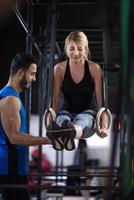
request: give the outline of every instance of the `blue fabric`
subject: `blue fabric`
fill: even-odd
[[[26,175],[28,172],[28,151],[28,147],[24,146],[14,145],[10,144],[10,143],[2,126],[1,121],[0,122],[0,173],[1,175],[5,175],[9,174],[9,167],[13,165],[11,162],[13,158],[15,161],[15,157],[16,155],[16,162],[15,166],[17,166],[17,172],[13,172],[13,173],[17,173],[19,175]],[[23,134],[27,132],[26,123],[26,113],[23,105],[21,101],[19,93],[9,86],[5,86],[1,91],[0,89],[0,99],[2,99],[8,96],[14,96],[18,98],[20,100],[21,104],[20,114],[21,122],[20,130],[21,134]],[[13,148],[15,152],[15,156],[12,152],[11,152]],[[12,154],[12,158],[11,156]]]

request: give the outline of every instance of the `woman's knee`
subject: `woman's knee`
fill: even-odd
[[[60,125],[64,122],[63,121],[67,120],[70,121],[70,118],[69,117],[64,115],[61,115],[56,118],[56,122],[59,126]]]
[[[93,116],[86,114],[83,115],[83,114],[76,116],[73,122],[75,123],[73,124],[77,124],[81,126],[84,131],[84,127],[85,129],[86,127],[90,129],[94,126],[94,120],[95,120]]]
[[[56,123],[59,125],[62,125],[63,121],[67,120],[70,121],[71,121],[71,114],[67,111],[62,111],[57,115],[56,119]]]

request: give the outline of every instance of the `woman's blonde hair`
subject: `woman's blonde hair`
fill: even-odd
[[[66,37],[65,42],[65,47],[64,48],[66,52],[67,46],[71,40],[72,41],[73,41],[77,43],[81,43],[85,45],[86,49],[86,54],[84,55],[85,57],[85,59],[87,59],[91,57],[90,50],[89,49],[87,36],[82,32],[80,31],[76,31],[72,32]]]

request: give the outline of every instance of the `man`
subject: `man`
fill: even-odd
[[[0,184],[6,184],[10,185],[17,184],[17,185],[22,184],[27,184],[28,166],[28,150],[27,146],[30,146],[46,144],[51,144],[51,141],[46,137],[37,137],[26,133],[26,113],[20,98],[20,93],[24,90],[29,88],[32,82],[36,80],[37,67],[37,63],[35,59],[32,55],[24,53],[18,53],[13,59],[11,63],[10,76],[7,84],[4,88],[0,90]],[[2,190],[2,194],[3,200],[30,200],[29,196],[28,189],[15,189],[13,190],[8,188]]]

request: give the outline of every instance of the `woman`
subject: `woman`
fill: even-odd
[[[74,138],[86,138],[92,136],[94,132],[92,128],[95,128],[95,119],[97,111],[102,107],[103,101],[103,92],[102,71],[100,66],[96,63],[89,60],[90,55],[90,51],[88,45],[88,40],[86,35],[83,32],[77,31],[69,34],[65,40],[65,51],[68,59],[64,61],[57,64],[54,68],[53,82],[53,86],[52,99],[51,106],[57,114],[56,121],[51,123],[48,127],[47,134],[49,138],[53,141],[53,147],[58,150],[64,149],[71,150],[75,148]],[[99,134],[100,138],[107,136],[107,121],[105,115],[103,115],[100,126],[101,126],[101,130]],[[63,102],[61,106],[60,111],[58,111],[59,98],[62,91],[63,95]]]

